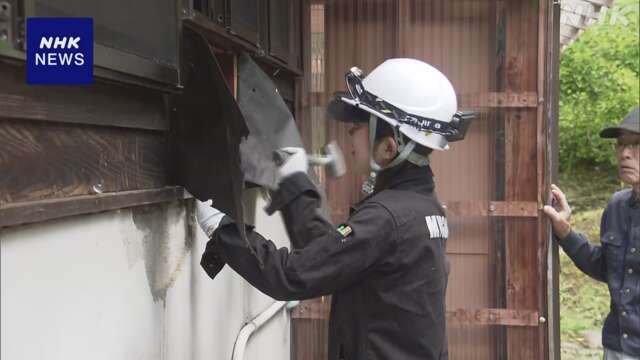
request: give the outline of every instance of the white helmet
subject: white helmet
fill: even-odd
[[[346,76],[349,93],[342,93],[338,95],[340,101],[363,110],[370,114],[370,129],[371,137],[375,137],[376,118],[382,119],[411,140],[408,145],[402,144],[401,137],[396,137],[400,142],[400,156],[388,167],[395,166],[409,157],[416,144],[436,150],[447,150],[449,141],[461,140],[464,136],[472,115],[457,112],[456,94],[449,80],[438,70],[426,63],[415,59],[402,58],[387,60],[375,68],[369,75],[362,79],[362,70],[353,67]],[[372,164],[374,171],[376,166]]]

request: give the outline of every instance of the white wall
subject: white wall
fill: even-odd
[[[273,300],[253,289],[227,266],[213,281],[200,268],[199,261],[207,240],[194,221],[188,201],[133,208],[92,215],[81,216],[0,230],[1,276],[0,357],[4,360],[45,359],[139,360],[230,359],[236,335],[244,323],[269,306]],[[289,359],[289,317],[284,310],[250,339],[245,359],[284,360]],[[287,244],[285,232],[278,215],[270,218],[262,211],[263,202],[257,205],[256,225],[265,236],[272,237],[280,245]]]

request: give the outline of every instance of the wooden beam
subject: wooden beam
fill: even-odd
[[[323,297],[314,299],[301,302],[292,312],[292,319],[304,319],[327,320],[329,319],[331,304],[330,297]]]
[[[544,78],[541,82],[545,90],[544,94],[545,100],[544,104],[545,111],[543,115],[545,145],[545,164],[543,180],[544,186],[542,190],[541,199],[546,202],[550,184],[556,182],[559,167],[558,160],[558,136],[559,80],[560,39],[558,35],[560,31],[560,4],[547,2],[547,8],[543,9],[546,14],[545,35],[542,40],[545,44],[545,66]],[[541,231],[548,248],[547,255],[546,277],[547,327],[547,339],[548,355],[547,360],[560,360],[561,356],[560,345],[561,341],[560,337],[559,274],[559,255],[557,242],[552,240],[552,230],[549,221],[540,222]]]
[[[536,92],[487,92],[489,93],[467,94],[459,94],[458,96],[461,107],[500,108],[536,108],[542,101]]]
[[[540,265],[539,252],[542,246],[538,229],[538,218],[506,218],[505,223],[505,255],[506,309],[541,309],[540,296]],[[539,1],[517,0],[505,1],[505,56],[504,81],[502,91],[519,93],[535,91],[539,93],[538,84],[538,44]],[[505,201],[538,201],[538,157],[537,118],[538,110],[534,108],[515,108],[505,112],[505,133],[506,137],[505,150],[506,182]],[[540,346],[544,339],[539,328],[525,327],[510,327],[506,329],[507,339],[507,358],[525,360],[544,359],[545,355]]]
[[[3,63],[0,67],[0,117],[54,122],[84,124],[165,131],[169,126],[168,117],[165,113],[165,107],[162,94],[158,92],[130,86],[119,86],[111,84],[99,83],[83,86],[58,86],[54,88],[50,86],[35,86],[26,84],[24,68]]]
[[[488,92],[486,93],[458,94],[459,103],[461,108],[536,108],[542,101],[536,92]],[[324,105],[328,96],[323,92],[321,93],[311,93],[312,98],[311,101],[314,106]]]
[[[458,309],[451,311],[447,311],[447,320],[449,324],[456,324],[482,326],[490,325],[509,326],[528,326],[530,327],[539,326],[540,322],[538,312],[533,310],[489,309],[479,309],[475,310],[465,309]]]
[[[0,206],[11,203],[133,190],[162,188],[170,185],[169,172],[168,145],[164,134],[150,131],[68,124],[54,124],[42,122],[0,119],[0,193]]]
[[[107,193],[46,200],[23,202],[0,205],[0,228],[10,226],[20,225],[84,214],[88,214],[136,206],[187,199],[191,196],[181,187],[174,186],[157,189],[126,191],[115,193]]]
[[[517,201],[476,201],[471,200],[467,201],[450,201],[442,204],[448,215],[459,216],[482,216],[505,217],[538,217],[539,211],[539,206],[537,202]]]
[[[485,309],[463,309],[447,310],[447,320],[449,324],[457,324],[478,326],[487,325],[510,326],[539,326],[540,320],[538,311],[530,310],[496,309],[489,308]],[[293,310],[292,315],[293,319],[328,319],[330,310],[330,302],[327,300],[323,301],[315,300],[311,302],[304,302],[299,305]]]

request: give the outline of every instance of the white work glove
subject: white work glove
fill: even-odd
[[[286,153],[282,155],[284,158],[284,162],[277,170],[278,182],[285,178],[298,172],[307,173],[309,167],[306,152],[304,148],[296,147],[286,147],[279,150],[280,153]]]
[[[212,200],[207,200],[206,202],[202,202],[196,199],[196,216],[198,223],[202,229],[207,235],[210,239],[214,233],[225,214],[219,210],[212,207]]]

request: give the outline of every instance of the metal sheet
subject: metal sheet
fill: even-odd
[[[190,29],[185,29],[183,45],[185,87],[181,95],[175,97],[173,106],[174,114],[171,126],[171,146],[175,160],[173,176],[177,184],[182,185],[199,200],[213,199],[216,207],[233,217],[238,223],[242,223],[243,217],[241,198],[243,183],[243,177],[240,167],[240,158],[239,145],[242,137],[247,135],[248,131],[234,98],[227,85],[218,63],[206,40],[201,35]]]
[[[241,167],[246,181],[273,190],[277,189],[278,185],[276,174],[277,167],[273,158],[274,151],[284,147],[304,147],[298,127],[289,109],[272,80],[247,54],[242,54],[239,59],[238,70],[238,105],[243,115],[249,130],[249,136],[243,140],[240,146],[241,160]],[[324,192],[315,173],[311,170],[308,175],[316,185],[321,196],[320,214],[329,219],[329,209]]]
[[[273,152],[286,146],[303,147],[302,140],[293,117],[270,77],[247,55],[247,54],[243,54],[239,57],[238,70],[238,104],[249,130],[249,136],[242,142],[240,147],[242,162],[242,169],[246,181],[273,189],[277,188],[276,173],[276,166],[273,160]]]

